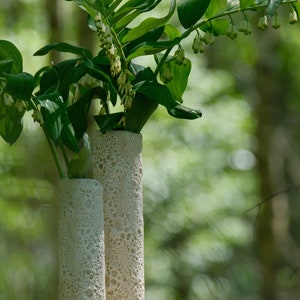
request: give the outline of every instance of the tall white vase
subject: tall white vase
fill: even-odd
[[[143,221],[142,188],[142,135],[124,131],[109,131],[104,134],[100,132],[96,132],[93,138],[93,166],[95,178],[103,184],[103,191],[105,230],[105,252],[106,274],[106,300],[144,300],[144,234]]]
[[[59,226],[59,300],[105,300],[105,275],[104,252],[104,224],[103,215],[102,186],[98,181],[90,179],[64,179],[60,181]]]

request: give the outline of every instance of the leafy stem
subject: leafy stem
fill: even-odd
[[[65,178],[65,176],[61,166],[60,163],[55,146],[52,141],[44,127],[42,125],[43,131],[44,133],[49,146],[50,150],[55,162],[55,164],[59,173],[60,178]]]
[[[212,21],[213,20],[232,15],[238,13],[242,12],[243,13],[247,11],[258,9],[266,8],[268,4],[264,3],[265,4],[252,5],[254,6],[243,8],[239,8],[229,10],[213,16],[207,19],[205,19],[201,20],[189,28],[184,32],[182,34],[180,38],[180,40],[182,40],[188,37],[191,33],[205,24]],[[281,3],[283,4],[291,4],[299,1],[297,0],[288,0],[283,2]]]
[[[59,140],[59,144],[63,157],[64,160],[67,167],[69,166],[69,161],[66,151],[65,147],[61,140],[61,137]]]
[[[154,73],[156,79],[157,75],[158,77],[159,72],[167,58],[168,58],[168,56],[174,46],[173,46],[169,48],[165,51],[165,52],[162,58],[159,62]]]

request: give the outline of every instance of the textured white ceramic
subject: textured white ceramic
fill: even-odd
[[[104,221],[103,217],[102,186],[98,181],[90,179],[64,179],[60,181],[59,190],[60,190],[59,217],[59,300],[105,300],[105,274],[104,251]]]
[[[142,135],[123,131],[110,131],[103,134],[97,131],[93,138],[93,161],[94,177],[102,183],[103,187],[103,193],[105,228],[105,252],[106,274],[106,300],[144,300],[144,236],[143,219],[142,196]]]

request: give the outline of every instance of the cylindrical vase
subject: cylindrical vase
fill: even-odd
[[[59,271],[59,300],[105,300],[105,273],[104,250],[104,230],[103,207],[103,191],[102,186],[98,181],[91,179],[62,179],[59,185],[60,196],[59,209],[59,253],[58,257]]]
[[[93,139],[93,168],[95,178],[103,184],[103,205],[105,225],[105,234],[106,300],[144,300],[144,233],[142,195],[142,135],[124,131],[109,131],[104,134],[100,132],[95,133]]]

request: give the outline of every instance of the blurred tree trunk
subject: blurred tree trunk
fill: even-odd
[[[59,42],[63,40],[63,20],[62,1],[60,0],[45,0],[45,10],[48,21],[49,43],[54,43]],[[56,62],[60,60],[61,56],[59,52],[55,51],[51,51],[49,55],[50,55],[50,60]]]
[[[277,33],[271,30],[267,33],[259,33],[257,45],[258,49],[258,57],[256,63],[256,84],[258,96],[254,104],[254,115],[257,121],[256,134],[257,145],[256,152],[258,164],[258,178],[260,183],[259,192],[262,200],[267,199],[261,207],[258,217],[256,230],[257,238],[257,254],[261,267],[262,282],[261,289],[261,293],[262,299],[281,299],[281,289],[278,283],[278,274],[283,264],[285,264],[288,258],[284,249],[286,239],[289,235],[289,205],[287,193],[278,193],[286,189],[290,184],[286,175],[287,174],[286,159],[289,152],[288,131],[287,120],[289,119],[288,102],[287,96],[293,82],[291,73],[285,68],[285,64],[282,58],[280,47],[284,44]]]
[[[76,6],[78,18],[78,25],[77,36],[78,44],[83,47],[90,49],[92,51],[95,47],[95,34],[88,26],[87,22],[87,18],[88,16],[86,12],[81,9],[78,9]]]

